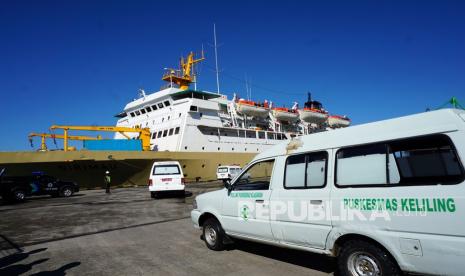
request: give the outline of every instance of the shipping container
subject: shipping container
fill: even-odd
[[[115,139],[110,139],[106,140],[88,140],[84,141],[84,148],[88,150],[98,151],[101,150],[106,150],[129,151],[142,151],[142,145],[141,140],[135,140]]]

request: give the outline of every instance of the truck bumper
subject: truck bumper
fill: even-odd
[[[200,229],[199,220],[201,214],[199,210],[195,210],[195,209],[191,211],[191,219],[195,228],[198,229]]]

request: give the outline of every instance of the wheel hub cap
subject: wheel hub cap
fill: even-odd
[[[216,241],[217,234],[215,230],[211,226],[207,226],[205,230],[205,236],[206,240],[210,245],[214,245]]]
[[[357,252],[351,255],[348,260],[348,268],[352,275],[369,276],[374,276],[381,275],[381,272],[379,266],[375,260],[371,255],[365,253]]]

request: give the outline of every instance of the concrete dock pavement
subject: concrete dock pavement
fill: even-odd
[[[228,250],[220,252],[209,251],[200,237],[200,231],[193,228],[189,215],[193,198],[197,194],[218,188],[218,186],[207,186],[197,185],[187,189],[187,196],[179,198],[166,197],[156,200],[151,199],[146,188],[115,189],[111,195],[105,195],[103,190],[83,191],[71,198],[56,198],[42,197],[29,200],[21,205],[0,205],[0,238],[4,238],[0,244],[0,275],[172,275],[281,275],[285,274],[298,275],[325,275],[332,274],[335,268],[333,259],[324,256],[243,241],[237,243]]]

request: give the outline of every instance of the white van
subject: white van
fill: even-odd
[[[225,189],[198,195],[191,216],[194,226],[203,228],[203,236],[208,249],[221,250],[231,237],[256,241],[284,247],[305,250],[337,257],[338,269],[341,275],[401,275],[402,271],[426,274],[463,275],[465,270],[465,177],[463,165],[465,154],[465,111],[446,109],[303,136],[278,145],[258,155],[232,183],[227,183]]]
[[[184,195],[185,191],[184,178],[183,172],[179,162],[177,161],[165,161],[161,162],[154,162],[151,171],[149,178],[149,189],[152,198],[157,198],[159,193],[170,192],[175,192]]]
[[[241,167],[236,165],[232,165],[230,166],[219,166],[217,169],[217,179],[225,181],[234,179],[237,175],[239,175],[241,171]]]

